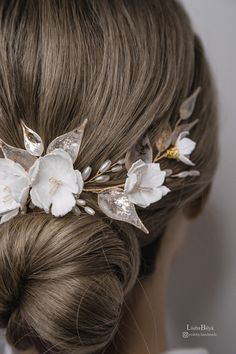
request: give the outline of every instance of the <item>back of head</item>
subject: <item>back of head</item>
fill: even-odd
[[[42,136],[46,146],[56,137],[78,126],[87,118],[88,122],[80,154],[75,163],[77,170],[90,165],[95,171],[107,158],[116,161],[123,157],[127,150],[144,134],[148,132],[151,142],[155,141],[163,122],[169,122],[173,128],[178,118],[178,110],[184,99],[200,86],[201,91],[192,120],[199,118],[199,124],[193,129],[192,136],[198,145],[193,155],[197,168],[202,173],[198,179],[172,179],[169,186],[172,192],[159,202],[148,208],[139,210],[140,217],[150,232],[150,239],[157,237],[177,210],[200,197],[209,186],[215,170],[217,157],[216,134],[216,111],[211,77],[202,46],[197,36],[193,33],[188,18],[180,5],[173,0],[92,1],[88,0],[6,1],[0,3],[0,138],[10,145],[23,147],[20,119]],[[6,328],[7,340],[18,349],[28,349],[41,340],[43,346],[52,348],[59,353],[92,353],[105,347],[115,336],[123,310],[123,302],[135,284],[139,273],[141,232],[130,225],[108,219],[98,208],[95,196],[91,194],[87,197],[91,205],[96,211],[95,215],[84,214],[77,216],[71,213],[61,218],[56,218],[39,210],[33,210],[25,215],[19,215],[0,227],[0,327]],[[171,168],[179,169],[176,161],[171,161]],[[162,168],[169,168],[169,162],[163,161]]]

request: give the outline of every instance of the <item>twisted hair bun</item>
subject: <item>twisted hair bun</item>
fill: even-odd
[[[23,149],[23,139],[20,123],[21,119],[42,137],[46,147],[54,138],[79,126],[84,120],[88,120],[79,156],[73,166],[80,170],[89,165],[95,172],[106,159],[117,161],[125,156],[128,149],[142,136],[147,133],[153,146],[164,122],[168,122],[173,129],[177,121],[180,104],[198,87],[202,88],[191,120],[200,119],[191,132],[192,139],[198,143],[191,157],[202,174],[197,178],[181,179],[173,178],[168,185],[171,191],[165,198],[145,209],[136,208],[138,213],[151,235],[143,235],[131,225],[114,220],[108,220],[97,208],[96,196],[87,192],[86,198],[96,214],[76,216],[71,213],[59,219],[35,209],[26,215],[19,215],[0,227],[0,326],[6,329],[7,339],[15,348],[26,349],[35,346],[38,340],[47,348],[52,348],[61,354],[75,354],[92,353],[105,347],[112,339],[117,331],[122,314],[124,301],[136,283],[140,267],[140,245],[150,241],[159,235],[179,208],[183,207],[200,196],[211,183],[217,160],[217,131],[215,97],[211,76],[200,40],[193,32],[188,18],[179,3],[173,0],[120,1],[64,0],[36,0],[14,1],[2,0],[0,6],[0,138],[10,145]],[[179,172],[179,162],[162,160],[161,167]],[[118,176],[123,183],[126,174],[123,170]]]
[[[115,333],[121,315],[124,298],[135,283],[139,267],[139,251],[137,239],[134,234],[119,236],[105,223],[99,218],[86,215],[79,218],[75,216],[69,216],[60,219],[56,219],[49,215],[40,214],[36,215],[18,216],[14,223],[5,224],[1,230],[0,269],[0,318],[2,326],[7,326],[7,339],[19,349],[28,349],[32,344],[30,340],[26,335],[29,329],[33,330],[47,342],[57,345],[68,353],[73,352],[80,347],[80,353],[88,353],[103,347],[106,343],[110,342]]]

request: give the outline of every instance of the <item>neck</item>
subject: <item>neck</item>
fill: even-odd
[[[166,329],[165,317],[166,311],[166,295],[171,267],[176,254],[183,242],[186,231],[187,223],[182,214],[178,213],[169,225],[163,239],[159,253],[158,253],[154,272],[145,279],[139,282],[126,301],[125,310],[125,314],[121,325],[122,343],[122,349],[119,348],[119,354],[128,354],[132,353],[139,354],[159,354],[167,350]]]

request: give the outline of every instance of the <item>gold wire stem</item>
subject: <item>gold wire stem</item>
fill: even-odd
[[[158,155],[154,158],[153,162],[156,162],[166,157],[166,153],[162,154],[164,155]]]
[[[98,194],[104,191],[116,188],[124,187],[125,184],[124,183],[122,184],[116,185],[108,187],[100,188],[88,188],[83,189],[83,192],[89,192],[93,193]]]
[[[174,131],[178,126],[179,126],[183,119],[181,118],[179,118],[175,125]]]

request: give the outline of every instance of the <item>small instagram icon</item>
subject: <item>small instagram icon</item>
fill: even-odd
[[[189,337],[189,333],[187,331],[183,331],[185,332],[182,332],[182,337],[184,338],[188,338]]]

